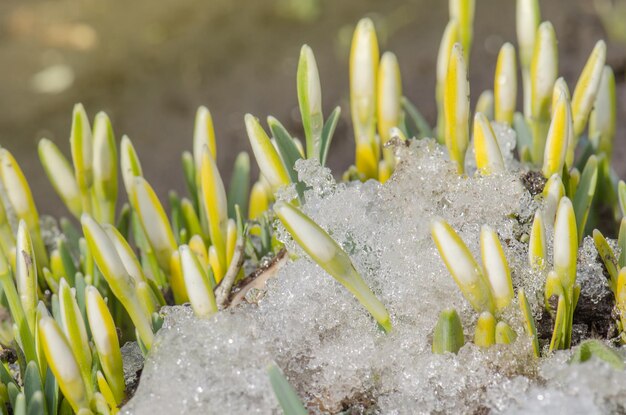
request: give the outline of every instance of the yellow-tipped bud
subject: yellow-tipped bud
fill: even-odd
[[[606,45],[604,41],[600,40],[596,44],[577,82],[572,98],[572,113],[574,121],[574,135],[576,141],[583,132],[596,97],[602,76],[606,58]]]
[[[208,250],[209,263],[213,272],[216,283],[220,284],[227,270],[222,266],[222,264],[219,260],[219,256],[217,250],[215,246],[211,245]]]
[[[541,213],[538,210],[535,214],[531,230],[530,237],[528,254],[529,260],[529,264],[532,269],[541,270],[545,268],[546,264],[546,250],[545,229]]]
[[[542,193],[544,201],[543,209],[544,223],[553,226],[558,205],[562,197],[565,196],[565,189],[560,174],[554,173],[548,180],[545,185]]]
[[[180,255],[178,250],[172,251],[172,256],[170,260],[170,264],[171,274],[170,284],[174,298],[176,304],[182,304],[189,301],[185,285],[181,262],[180,261]]]
[[[257,181],[252,187],[249,199],[248,216],[249,220],[255,220],[264,212],[269,208],[269,200],[268,193],[269,191],[263,181]]]
[[[150,316],[146,315],[137,297],[134,280],[128,273],[113,244],[102,227],[89,215],[83,214],[81,221],[83,231],[89,250],[94,260],[111,289],[113,293],[119,300],[127,311],[137,330],[144,345],[150,349],[154,336]]]
[[[195,314],[201,317],[208,317],[217,311],[217,306],[213,290],[206,274],[196,257],[186,244],[179,247],[180,257],[185,284],[188,296]]]
[[[571,202],[567,197],[562,197],[558,206],[554,228],[554,245],[553,260],[554,268],[559,277],[564,288],[567,289],[574,287],[576,276],[576,270],[578,243],[578,237],[576,223],[576,219],[573,206]]]
[[[622,327],[626,325],[626,267],[623,267],[619,272],[616,285],[615,296],[616,305],[620,312],[620,318],[622,323]]]
[[[565,163],[568,150],[570,146],[569,140],[572,134],[572,117],[569,102],[566,96],[562,93],[557,101],[548,133],[545,147],[542,172],[547,179],[554,174],[561,174]]]
[[[141,165],[137,154],[128,136],[124,135],[121,140],[120,145],[120,160],[122,177],[127,194],[130,198],[131,195],[135,177],[143,175]]]
[[[481,174],[486,175],[502,172],[505,168],[501,151],[494,132],[488,119],[484,114],[477,112],[474,118],[474,146],[477,169]]]
[[[376,177],[376,172],[380,149],[376,137],[376,85],[378,73],[379,54],[378,43],[373,22],[369,18],[364,18],[358,23],[353,36],[350,55],[350,105],[357,149],[356,165],[358,170],[367,177]],[[372,160],[376,161],[372,166]]]
[[[494,94],[492,90],[484,90],[480,95],[476,103],[475,112],[479,112],[485,115],[486,118],[490,121],[494,121]]]
[[[397,58],[392,52],[385,52],[382,56],[380,63],[378,77],[378,91],[377,95],[378,99],[377,111],[378,115],[378,132],[382,146],[391,138],[389,130],[393,127],[397,127],[400,123],[402,113],[401,106],[402,87],[400,71]],[[387,163],[393,167],[395,160],[393,150],[389,149],[383,149],[383,154]]]
[[[505,43],[500,50],[497,61],[494,86],[494,103],[495,121],[511,125],[516,108],[517,92],[517,69],[515,53],[515,48],[509,43]]]
[[[511,327],[506,323],[502,321],[499,321],[496,326],[495,333],[495,338],[496,344],[511,344],[516,340],[517,336]]]
[[[50,317],[42,317],[38,324],[39,330],[39,337],[49,366],[57,381],[65,399],[69,402],[73,410],[77,412],[81,409],[88,409],[90,400],[77,362],[65,337],[54,320]]]
[[[449,61],[454,44],[458,41],[459,37],[458,30],[458,22],[455,20],[450,20],[446,26],[440,45],[437,58],[436,67],[436,86],[437,118],[437,138],[440,143],[444,144],[444,137],[445,129],[444,124],[445,120],[444,113],[444,93]]]
[[[299,105],[306,139],[306,154],[307,158],[320,158],[321,136],[324,121],[322,110],[322,99],[319,75],[315,58],[312,49],[307,45],[303,45],[300,52],[297,74],[297,88]]]
[[[458,174],[464,174],[464,167],[465,155],[469,141],[469,84],[467,78],[467,68],[464,59],[461,45],[458,43],[453,46],[449,62],[444,93],[445,140],[446,145],[451,159],[456,163]]]
[[[298,209],[289,204],[279,202],[274,205],[274,210],[282,223],[294,239],[314,261],[352,293],[387,332],[391,329],[390,317],[384,306],[375,296],[356,270],[349,257],[337,243],[326,232],[307,216]]]
[[[388,164],[386,160],[382,160],[379,162],[378,175],[379,173],[378,180],[381,183],[385,183],[391,176],[393,172],[393,168]]]
[[[108,384],[117,404],[120,404],[124,397],[125,386],[121,352],[115,324],[106,303],[96,288],[92,286],[88,286],[85,292],[87,317],[95,346],[98,353],[99,360],[106,378]]]
[[[514,296],[510,270],[502,247],[498,237],[495,231],[487,225],[483,225],[481,228],[480,240],[482,263],[492,290],[493,296],[497,310],[502,310],[510,304]]]
[[[18,228],[16,240],[16,247],[17,251],[16,260],[16,272],[15,276],[17,289],[26,318],[31,332],[35,332],[35,318],[38,299],[37,290],[38,286],[37,277],[37,264],[30,235],[27,227],[25,221],[20,221]]]
[[[208,220],[210,239],[217,252],[220,267],[225,270],[227,268],[226,247],[226,237],[228,217],[226,194],[223,183],[214,159],[210,155],[208,150],[205,146],[202,157],[201,166],[201,189],[205,213]]]
[[[613,140],[615,135],[616,125],[616,94],[615,77],[612,70],[609,66],[605,66],[596,97],[593,110],[591,113],[589,121],[589,136],[598,153],[605,153],[609,161],[611,160],[613,148]]]
[[[133,249],[120,233],[117,228],[106,223],[103,227],[107,235],[115,248],[117,253],[123,264],[126,271],[133,279],[137,283],[146,281],[146,277]]]
[[[203,150],[207,146],[213,159],[215,160],[217,156],[216,142],[212,116],[209,110],[204,106],[200,106],[196,113],[193,137],[193,154],[196,170],[196,171],[200,171],[201,162]]]
[[[198,260],[203,269],[207,269],[209,265],[208,250],[204,242],[200,236],[196,235],[190,239],[189,244],[190,249],[194,254]]]
[[[250,114],[246,114],[245,119],[246,129],[256,161],[262,174],[267,180],[274,192],[279,188],[290,183],[289,175],[281,159],[272,142],[256,118]]]
[[[11,153],[7,149],[0,148],[0,177],[6,193],[6,195],[11,207],[19,220],[23,220],[26,224],[29,231],[37,258],[38,263],[40,267],[47,266],[48,258],[46,250],[41,237],[41,233],[39,223],[39,216],[35,206],[31,191],[27,181],[22,171]]]
[[[80,217],[82,210],[82,205],[80,193],[76,180],[74,176],[74,172],[69,162],[53,142],[45,138],[40,140],[38,147],[39,158],[49,179],[55,190],[72,214],[77,217]]]
[[[101,112],[96,115],[94,124],[93,141],[93,160],[94,192],[96,204],[95,208],[95,212],[100,221],[106,223],[114,223],[115,219],[115,207],[117,199],[118,188],[117,165],[117,154],[115,138],[109,118],[105,113]]]
[[[450,20],[457,20],[459,23],[459,38],[465,54],[464,59],[468,62],[473,39],[473,25],[475,9],[475,0],[449,0],[449,8]]]
[[[558,55],[556,38],[553,26],[550,22],[543,22],[538,26],[531,67],[532,91],[532,116],[537,119],[545,117],[550,111],[550,104],[554,84],[557,78],[558,70]]]
[[[477,321],[476,326],[474,337],[474,343],[480,347],[487,348],[495,344],[495,338],[496,320],[494,316],[489,312],[482,312],[479,317]]]
[[[524,69],[529,66],[532,58],[535,43],[537,28],[540,21],[540,17],[539,4],[538,0],[517,0],[516,9],[516,28],[517,36],[520,52],[520,59],[521,65]]]
[[[478,312],[488,311],[493,313],[495,309],[495,303],[492,294],[490,285],[487,279],[482,273],[478,265],[465,244],[449,224],[442,220],[436,220],[431,226],[431,234],[441,256],[446,266],[465,297],[474,308]]]
[[[533,137],[533,142],[531,154],[534,164],[540,164],[543,160],[543,155],[550,118],[550,110],[551,98],[554,84],[556,80],[558,71],[558,59],[556,39],[553,27],[549,22],[543,22],[537,30],[537,36],[534,48],[533,56],[530,68],[530,89],[531,93],[530,106],[530,117],[529,121],[531,126]]]
[[[82,199],[83,211],[91,214],[91,203],[90,190],[93,184],[93,143],[90,124],[84,108],[81,104],[76,104],[73,109],[72,124],[70,139],[70,143],[76,181],[80,190]]]
[[[92,392],[91,377],[92,357],[87,332],[83,318],[73,293],[65,279],[61,279],[59,286],[59,299],[62,327],[79,367],[88,392]]]
[[[143,177],[137,176],[134,180],[131,203],[139,218],[149,243],[153,250],[158,261],[160,267],[167,271],[169,271],[171,253],[177,248],[176,243],[171,226],[163,208],[156,194],[150,185]]]

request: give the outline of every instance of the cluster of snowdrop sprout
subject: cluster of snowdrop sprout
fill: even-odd
[[[205,106],[197,109],[192,150],[181,155],[187,195],[169,194],[169,215],[143,173],[140,160],[129,137],[123,135],[118,146],[109,117],[99,112],[91,123],[82,105],[76,104],[72,115],[69,160],[50,139],[40,140],[39,156],[51,183],[74,219],[40,217],[27,182],[16,160],[7,149],[0,149],[0,279],[2,304],[9,309],[13,326],[0,332],[2,347],[16,352],[18,364],[0,363],[0,409],[11,408],[14,414],[41,413],[114,414],[127,397],[119,344],[135,339],[147,354],[162,323],[158,310],[164,305],[190,303],[195,314],[203,319],[229,306],[234,287],[245,290],[245,269],[259,268],[284,248],[273,236],[273,221],[279,220],[306,254],[357,298],[385,333],[393,330],[389,313],[358,273],[350,257],[332,237],[298,208],[306,203],[304,186],[294,168],[299,159],[315,159],[324,166],[341,112],[338,106],[324,119],[320,76],[311,47],[302,46],[295,79],[305,144],[293,135],[274,117],[267,117],[268,134],[256,117],[247,113],[244,122],[261,177],[251,186],[249,155],[243,152],[236,158],[228,190],[216,165],[217,146],[211,114]],[[520,164],[545,179],[536,197],[540,205],[528,236],[530,268],[546,272],[545,307],[555,323],[548,350],[571,347],[573,316],[581,289],[576,280],[577,251],[585,236],[591,234],[606,269],[617,310],[616,324],[621,341],[626,343],[626,220],[626,183],[618,181],[610,165],[615,131],[615,78],[606,63],[606,46],[601,40],[591,52],[572,93],[558,73],[557,40],[551,23],[541,22],[538,0],[517,0],[517,48],[505,42],[498,56],[493,90],[482,91],[472,118],[467,64],[473,39],[474,0],[450,0],[450,19],[444,31],[437,59],[436,78],[437,121],[433,128],[403,94],[398,60],[392,52],[380,53],[373,21],[363,18],[355,28],[350,55],[350,109],[355,141],[355,163],[343,173],[344,180],[388,180],[398,163],[392,146],[410,139],[434,139],[443,145],[460,175],[497,175],[507,167],[496,131],[505,127],[514,130]],[[436,220],[432,226],[433,238],[443,260],[466,298],[478,314],[473,342],[482,347],[513,342],[520,334],[513,331],[502,311],[516,301],[537,356],[541,353],[535,322],[523,289],[516,292],[498,235],[486,223],[481,232],[481,267],[449,224]],[[455,310],[444,310],[433,334],[433,352],[456,352],[465,343],[462,324]],[[267,370],[279,402],[288,413],[305,413],[302,405],[277,366]],[[607,217],[616,227],[602,231],[618,235],[618,254],[596,226]],[[523,109],[516,109],[518,70],[521,75]],[[127,202],[118,199],[120,176]]]

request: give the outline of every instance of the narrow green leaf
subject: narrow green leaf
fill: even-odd
[[[322,130],[321,136],[320,157],[320,165],[325,166],[329,150],[339,118],[341,114],[341,109],[338,105],[333,111],[326,121]]]
[[[580,179],[573,202],[576,218],[576,222],[578,233],[578,243],[580,244],[584,235],[585,227],[595,192],[596,188],[598,173],[597,159],[595,156],[591,156],[587,162]]]
[[[228,191],[228,218],[236,219],[235,205],[238,205],[243,211],[243,215],[247,216],[248,197],[250,192],[250,159],[247,152],[240,152],[237,157],[234,164]]]
[[[115,226],[123,237],[127,240],[129,237],[131,226],[131,209],[129,204],[125,203],[122,208],[119,215],[118,220]]]
[[[182,155],[182,165],[185,182],[188,193],[192,199],[194,203],[194,207],[197,207],[197,198],[198,192],[196,179],[197,175],[193,156],[190,152],[186,151]]]
[[[415,105],[406,97],[403,96],[401,99],[401,104],[403,109],[408,117],[412,122],[416,130],[410,129],[414,132],[417,132],[417,134],[411,134],[419,139],[429,137],[433,137],[434,134],[428,122],[425,118],[419,111]]]
[[[618,266],[618,262],[612,249],[600,231],[596,229],[593,232],[593,240],[599,255],[602,260],[609,275],[609,285],[614,293],[616,290],[616,284],[619,271]]]
[[[75,285],[74,283],[75,275],[77,271],[74,259],[71,254],[67,243],[64,238],[60,237],[57,240],[57,247],[63,266],[65,272],[65,276],[71,287]]]
[[[515,112],[513,119],[513,128],[516,132],[517,144],[518,151],[521,159],[521,153],[524,148],[532,148],[532,134],[525,117],[519,112]]]
[[[275,364],[271,364],[267,370],[270,382],[275,395],[281,406],[285,415],[307,415],[308,413],[297,394],[297,393],[287,380],[280,369]]]
[[[540,357],[540,352],[539,348],[538,337],[532,310],[527,298],[523,289],[518,290],[518,299],[524,322],[524,326],[527,333],[532,339],[533,352],[536,357]]]
[[[7,369],[6,363],[0,362],[0,383],[2,383],[6,385],[9,383],[15,382],[15,381],[11,375],[8,368]]]
[[[293,183],[297,183],[298,181],[297,172],[294,170],[295,162],[302,157],[295,144],[292,138],[282,124],[276,119],[270,116],[267,121],[277,146],[284,165]]]
[[[184,197],[181,201],[180,206],[185,225],[184,226],[187,231],[187,235],[189,239],[195,235],[199,235],[201,237],[206,241],[208,237],[205,234],[202,228],[200,220],[194,207],[191,201]]]
[[[560,295],[558,300],[557,311],[554,321],[555,322],[552,337],[550,343],[550,351],[559,350],[564,348],[565,338],[564,331],[566,328],[566,314],[568,313],[566,301],[564,296]]]

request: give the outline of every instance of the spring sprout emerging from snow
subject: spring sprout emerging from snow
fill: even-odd
[[[324,119],[323,89],[313,49],[305,44],[300,51],[295,80],[304,144],[275,117],[268,115],[266,125],[249,113],[242,120],[261,175],[251,183],[250,156],[245,151],[238,155],[227,187],[217,166],[218,143],[210,110],[201,105],[195,116],[191,148],[181,158],[186,194],[170,193],[167,202],[158,198],[129,136],[122,135],[118,147],[112,121],[102,112],[91,121],[83,105],[75,104],[70,120],[70,155],[64,154],[54,142],[42,137],[37,150],[45,172],[73,220],[42,221],[22,169],[8,149],[0,148],[0,283],[13,324],[8,331],[0,327],[0,342],[17,350],[20,366],[0,364],[0,406],[19,414],[115,414],[127,397],[120,343],[135,340],[144,356],[150,352],[163,322],[161,307],[189,302],[201,324],[219,324],[220,310],[235,308],[240,302],[262,302],[266,278],[289,257],[273,229],[279,220],[308,256],[354,295],[386,332],[405,324],[385,285],[375,286],[391,315],[354,267],[362,252],[345,253],[331,224],[318,225],[308,215],[307,198],[316,198],[301,170],[307,162],[325,167],[342,110],[338,106]],[[392,51],[380,51],[374,22],[366,17],[356,24],[349,57],[350,101],[355,161],[341,176],[345,181],[390,180],[403,163],[397,146],[419,140],[445,155],[439,159],[454,178],[470,183],[500,179],[522,169],[535,179],[528,192],[535,198],[527,218],[514,218],[522,232],[523,258],[506,258],[509,242],[494,223],[480,223],[480,234],[468,235],[455,223],[436,218],[431,225],[430,251],[436,249],[461,293],[476,314],[474,320],[438,302],[432,330],[432,352],[463,355],[471,343],[488,356],[491,346],[517,348],[525,332],[536,358],[574,346],[575,309],[586,293],[578,259],[590,236],[608,277],[607,282],[617,313],[610,317],[616,328],[615,342],[626,344],[626,185],[611,168],[616,122],[616,83],[603,40],[597,42],[572,89],[560,76],[556,34],[551,22],[542,22],[538,0],[517,0],[516,25],[518,51],[512,43],[503,43],[498,55],[492,90],[472,92],[479,97],[475,112],[471,112],[468,67],[473,40],[474,0],[451,0],[449,19],[440,42],[435,73],[437,118],[433,127],[403,93],[399,59]],[[318,395],[290,386],[280,368],[274,364],[262,375],[272,386],[278,403],[289,413],[303,413],[322,402]],[[593,355],[620,370],[624,361],[600,341],[584,341],[572,355],[571,362],[581,363]],[[520,260],[545,289],[539,291],[519,282]],[[533,317],[544,309],[552,327],[550,334],[543,333]],[[399,328],[376,341],[392,341]],[[127,199],[118,199],[120,176]],[[362,397],[376,399],[372,385]],[[244,265],[257,269],[246,276]],[[518,68],[523,87],[517,91]],[[603,235],[619,235],[616,243]],[[519,162],[510,158],[515,147]],[[515,108],[520,93],[523,106]],[[514,136],[512,144],[502,137]]]
[[[351,292],[372,315],[380,325],[387,332],[391,330],[390,316],[384,306],[371,291],[357,271],[345,251],[321,228],[301,211],[289,204],[279,202],[274,205],[274,209],[278,217],[291,235],[315,262]]]

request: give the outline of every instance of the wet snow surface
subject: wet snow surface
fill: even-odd
[[[512,270],[514,287],[525,287],[537,319],[541,316],[545,272],[533,272],[527,266],[527,243],[521,242],[529,231],[533,213],[542,202],[533,200],[519,180],[522,170],[511,157],[505,157],[510,173],[489,177],[459,177],[440,145],[424,139],[399,150],[400,163],[393,177],[384,186],[376,182],[337,184],[328,171],[307,160],[298,162],[300,176],[310,187],[303,210],[332,235],[350,255],[360,273],[392,314],[393,330],[387,335],[378,329],[373,319],[350,293],[311,261],[279,225],[278,236],[295,256],[269,284],[266,295],[258,305],[246,305],[220,313],[209,320],[194,319],[190,307],[173,307],[165,310],[166,319],[145,366],[137,393],[122,412],[128,414],[168,414],[243,413],[275,414],[282,413],[266,376],[266,367],[273,361],[283,370],[311,413],[336,413],[350,409],[356,413],[404,414],[423,413],[607,413],[626,408],[626,374],[615,371],[595,359],[582,365],[567,365],[570,352],[558,352],[547,358],[534,359],[528,336],[523,331],[516,301],[500,317],[516,330],[519,339],[512,345],[482,350],[468,342],[457,355],[435,355],[431,353],[431,333],[441,309],[455,307],[463,322],[466,340],[471,340],[477,316],[460,293],[439,256],[430,235],[429,225],[434,217],[444,217],[461,236],[475,256],[479,258],[479,229],[485,223],[497,230]],[[591,242],[581,247],[580,277],[583,293],[588,292],[593,299],[606,286]],[[510,130],[497,128],[502,148],[513,150]],[[550,246],[552,228],[546,230]]]

